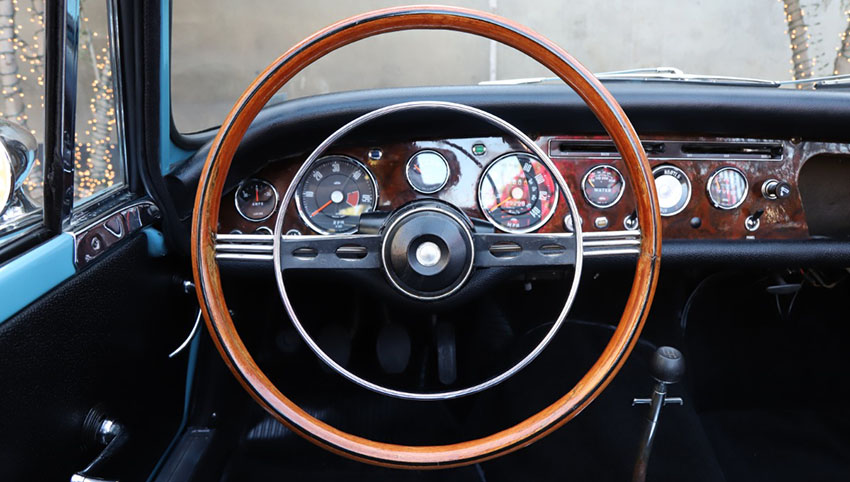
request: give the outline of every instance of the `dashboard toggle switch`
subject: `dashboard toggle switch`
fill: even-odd
[[[761,189],[763,196],[767,199],[771,200],[784,199],[789,197],[791,192],[791,185],[787,182],[775,179],[771,179],[763,182]]]
[[[748,231],[753,232],[757,230],[760,226],[760,217],[764,214],[764,210],[759,209],[745,219],[745,226]]]
[[[636,210],[625,217],[623,223],[625,229],[630,230],[635,230],[639,229],[639,223]]]

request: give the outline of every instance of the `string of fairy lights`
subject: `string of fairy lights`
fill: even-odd
[[[82,2],[81,7],[78,78],[91,76],[90,90],[78,92],[78,100],[88,99],[87,109],[79,102],[77,109],[74,161],[75,165],[75,199],[80,200],[115,184],[118,175],[113,161],[117,151],[116,139],[117,134],[112,69],[108,35],[98,32],[85,11],[86,2]],[[30,0],[24,8],[19,0],[0,0],[0,94],[3,100],[1,116],[25,126],[41,143],[43,139],[44,85],[44,0]],[[28,196],[38,204],[42,200],[43,169],[42,155],[38,155],[32,170],[24,185]],[[28,99],[37,99],[35,108]],[[82,69],[91,69],[86,74]]]
[[[99,190],[111,187],[115,181],[116,173],[113,166],[113,156],[116,151],[116,146],[113,140],[116,133],[116,124],[114,94],[112,79],[112,66],[108,49],[108,38],[90,29],[90,19],[83,14],[81,21],[80,57],[88,55],[94,68],[94,77],[90,85],[92,94],[89,98],[89,116],[84,126],[77,125],[75,157],[75,196],[79,199],[87,197]],[[84,139],[81,143],[81,133]]]
[[[839,44],[835,49],[834,61],[825,54],[819,56],[812,53],[812,38],[806,18],[806,10],[801,0],[777,0],[783,2],[787,28],[786,33],[789,37],[792,56],[789,61],[792,67],[789,72],[794,80],[803,80],[818,75],[831,75],[850,74],[850,8],[844,9],[845,28],[839,35]],[[810,2],[810,8],[824,7],[829,4],[817,2]],[[798,84],[797,88],[811,87],[810,85]],[[841,5],[850,6],[850,1],[845,0]]]
[[[43,2],[32,1],[25,9],[27,22],[16,21],[21,17],[21,9],[17,0],[7,1],[0,3],[0,86],[0,94],[3,98],[2,115],[4,119],[14,121],[30,130],[33,135],[40,137],[40,129],[34,128],[39,122],[30,123],[29,112],[43,113],[44,109],[44,15]],[[40,200],[43,173],[41,160],[39,155],[26,183],[27,190]],[[33,111],[32,99],[37,99],[37,109]],[[29,37],[29,42],[23,39]]]
[[[836,47],[836,57],[833,72],[834,75],[845,74],[850,74],[850,7],[844,13],[846,19],[847,25],[845,29],[840,35],[840,43],[839,47]]]
[[[789,35],[792,57],[789,61],[793,67],[788,72],[792,74],[792,80],[802,80],[813,75],[813,71],[817,64],[817,57],[810,58],[810,44],[812,37],[805,19],[805,12],[799,0],[779,0],[783,1],[787,28],[786,33]],[[798,88],[802,88],[802,85],[797,85]]]

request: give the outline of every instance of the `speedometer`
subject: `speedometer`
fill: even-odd
[[[544,225],[555,212],[558,199],[558,189],[551,172],[537,157],[526,153],[509,153],[493,161],[486,169],[479,183],[478,194],[479,205],[486,218],[499,228],[507,232],[522,233],[534,231]]]
[[[316,160],[299,184],[296,194],[296,202],[300,217],[312,229],[323,234],[350,233],[356,231],[361,213],[372,211],[376,208],[378,195],[376,183],[371,173],[362,163],[348,156],[333,155]]]

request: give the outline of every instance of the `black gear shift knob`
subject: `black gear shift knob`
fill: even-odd
[[[681,352],[675,348],[667,346],[663,346],[658,348],[652,356],[650,363],[650,370],[651,376],[659,382],[667,384],[677,383],[683,376],[685,369],[685,363],[684,358]]]

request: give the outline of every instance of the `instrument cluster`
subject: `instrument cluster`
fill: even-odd
[[[486,220],[498,230],[511,233],[572,231],[573,222],[552,173],[539,158],[512,140],[497,138],[422,141],[342,149],[313,161],[294,192],[294,206],[289,206],[284,230],[289,234],[343,234],[356,232],[362,214],[374,211],[389,211],[418,198],[437,198],[453,204],[473,218]],[[653,174],[665,238],[729,238],[754,237],[769,221],[772,238],[806,237],[806,228],[798,195],[786,178],[795,176],[799,166],[786,156],[779,141],[713,142],[698,144],[686,139],[645,142]],[[634,198],[625,175],[626,167],[609,141],[600,138],[542,137],[537,142],[545,148],[575,194],[584,231],[639,230]],[[237,220],[223,209],[222,228],[231,233],[270,233],[281,196],[298,166],[272,163],[255,177],[243,181],[232,195]]]

